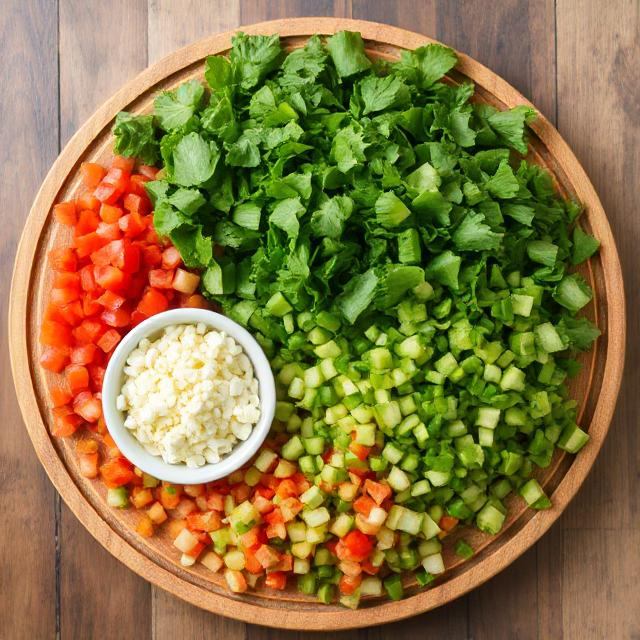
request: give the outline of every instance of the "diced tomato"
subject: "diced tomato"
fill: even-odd
[[[334,539],[324,542],[324,546],[334,555],[336,555],[336,548],[338,544],[338,540]]]
[[[121,231],[117,222],[111,223],[100,222],[96,230],[96,234],[102,238],[106,240],[111,241],[120,239],[122,235]]]
[[[49,260],[51,267],[54,271],[71,272],[75,272],[77,265],[77,259],[76,254],[73,248],[68,247],[66,248],[59,248],[51,250],[48,255]]]
[[[345,595],[349,595],[353,594],[360,585],[362,581],[362,575],[355,576],[351,576],[343,575],[340,579],[338,586],[341,594]]]
[[[68,272],[58,272],[54,274],[53,287],[55,288],[70,289],[74,289],[79,292],[80,286],[80,277],[78,273]]]
[[[93,362],[97,348],[94,344],[88,344],[75,347],[71,350],[70,359],[73,364],[86,365]]]
[[[95,364],[91,364],[87,367],[88,369],[92,388],[96,393],[102,390],[103,381],[106,369],[103,366]]]
[[[148,198],[148,196],[144,184],[150,180],[149,178],[140,174],[131,175],[127,189],[130,194],[134,194],[143,197]]]
[[[71,201],[69,202],[64,202],[54,205],[53,212],[55,219],[62,224],[71,226],[75,225],[77,221],[76,208],[75,202]]]
[[[245,570],[249,573],[254,575],[258,575],[262,574],[264,570],[262,566],[255,556],[254,552],[249,549],[244,549],[245,561]]]
[[[52,288],[50,295],[51,302],[59,306],[63,306],[68,304],[78,299],[79,297],[79,291],[75,288]]]
[[[145,216],[150,212],[151,208],[150,202],[146,194],[142,195],[132,193],[128,193],[124,198],[123,202],[124,208],[133,214],[137,214],[139,216]]]
[[[109,326],[117,328],[122,328],[127,326],[131,320],[131,316],[130,312],[122,308],[112,310],[105,310],[100,316],[102,321]]]
[[[121,338],[120,333],[114,329],[110,329],[104,333],[97,342],[97,346],[101,349],[106,353],[112,351],[119,342]]]
[[[59,308],[60,315],[69,326],[75,326],[83,320],[85,314],[81,304],[78,300],[60,307]]]
[[[137,307],[137,310],[144,315],[149,317],[155,314],[166,310],[169,305],[167,298],[158,290],[150,287],[145,293]]]
[[[140,236],[144,242],[156,245],[161,242],[159,237],[152,223],[152,219],[149,215],[147,218],[150,223],[144,233]]]
[[[392,491],[390,486],[368,479],[364,482],[364,490],[375,501],[377,505],[381,505],[384,501],[386,499],[391,496]]]
[[[78,415],[74,413],[70,406],[64,406],[53,409],[53,422],[52,435],[56,437],[67,437],[73,434],[79,427],[82,423],[82,418]]]
[[[107,290],[97,300],[97,302],[109,310],[113,310],[118,309],[123,306],[126,301],[124,297],[117,294],[111,291]]]
[[[342,540],[344,544],[353,557],[352,559],[362,560],[368,556],[373,549],[373,544],[372,539],[355,528],[347,534]]]
[[[353,508],[356,513],[360,513],[366,517],[368,517],[370,512],[376,505],[375,501],[371,498],[363,495],[356,499],[353,504]]]
[[[138,271],[140,264],[140,249],[138,245],[132,244],[125,242],[123,248],[115,255],[113,264],[125,272],[130,274]]]
[[[90,257],[92,263],[97,266],[117,266],[114,263],[119,252],[124,250],[124,240],[120,239],[110,241],[102,246],[99,250],[93,252]]]
[[[89,376],[87,368],[81,365],[70,364],[72,365],[67,366],[65,370],[65,375],[71,391],[75,395],[81,391],[87,389],[89,385]]]
[[[84,319],[80,325],[73,330],[73,334],[77,342],[81,344],[89,344],[95,342],[98,337],[104,332],[104,326],[100,321],[89,319]]]
[[[281,481],[276,490],[276,494],[279,498],[283,499],[299,495],[298,487],[294,481],[290,479],[285,479]]]
[[[209,493],[207,496],[207,509],[214,510],[220,512],[224,511],[224,496],[219,493]]]
[[[452,516],[447,515],[443,515],[438,523],[440,528],[448,532],[452,531],[457,525],[459,521],[459,519]]]
[[[263,544],[256,550],[254,555],[263,568],[268,569],[278,564],[280,560],[280,553],[274,548],[266,544]]]
[[[93,316],[102,311],[102,307],[91,294],[86,294],[83,298],[82,302],[82,306],[83,312],[85,316]]]
[[[117,224],[119,219],[124,214],[122,208],[116,206],[102,203],[100,207],[100,211],[99,214],[101,219],[104,223],[111,224]]]
[[[152,537],[154,533],[154,529],[153,522],[149,515],[143,514],[141,518],[136,527],[136,532],[142,536],[148,538]]]
[[[374,566],[368,558],[361,562],[362,571],[370,575],[376,575],[379,571],[381,567]]]
[[[79,468],[81,475],[87,478],[96,478],[98,474],[99,453],[79,454]]]
[[[190,296],[184,301],[182,305],[183,307],[194,308],[209,309],[210,305],[206,299],[202,295],[197,294]]]
[[[284,524],[284,518],[281,511],[277,506],[271,512],[263,514],[263,518],[266,523],[271,524]]]
[[[179,492],[174,486],[169,485],[167,486],[163,486],[160,491],[159,498],[162,505],[165,509],[175,509],[180,502],[180,496]]]
[[[182,260],[179,252],[176,248],[172,246],[164,250],[162,256],[162,265],[164,269],[174,269],[182,264]]]
[[[52,402],[54,408],[60,407],[69,403],[72,399],[72,394],[66,389],[60,386],[55,386],[50,389],[50,393]]]
[[[139,235],[146,230],[147,226],[139,213],[135,212],[132,212],[121,217],[118,223],[125,236],[129,238],[133,238]]]
[[[108,488],[116,488],[127,484],[132,481],[135,477],[134,473],[127,462],[121,458],[116,458],[118,459],[111,460],[102,465],[99,470]]]
[[[274,589],[279,590],[283,590],[286,588],[287,576],[288,575],[281,571],[277,571],[268,573],[265,579],[265,586]]]
[[[131,326],[132,328],[136,326],[142,322],[143,321],[147,319],[147,316],[143,314],[137,310],[134,310],[131,314]]]
[[[100,202],[90,193],[86,193],[76,198],[76,207],[78,211],[84,210],[88,210],[99,211],[100,207]]]
[[[96,285],[95,280],[93,274],[93,269],[92,265],[86,265],[80,269],[79,276],[81,289],[86,292],[91,292],[96,289]]]
[[[154,167],[146,165],[140,165],[139,170],[140,174],[150,179],[155,181],[158,170]]]
[[[155,269],[149,270],[149,283],[151,287],[162,289],[171,289],[175,273],[173,270]]]
[[[142,262],[145,266],[150,267],[155,267],[159,266],[162,262],[162,249],[157,245],[154,244],[150,245],[144,245],[141,249],[141,256]]]
[[[204,513],[192,513],[187,516],[187,527],[193,531],[198,531],[211,532],[220,529],[222,526],[222,522],[221,515],[216,511],[211,511]]]
[[[46,347],[43,351],[40,357],[39,362],[42,367],[50,371],[57,373],[61,372],[67,364],[69,360],[68,357],[67,352],[53,347]]]
[[[128,173],[132,172],[135,165],[135,158],[129,157],[119,156],[115,156],[112,162],[111,166],[121,170]]]
[[[109,241],[101,237],[96,232],[92,232],[85,235],[74,238],[74,245],[76,249],[78,257],[84,258],[100,249]]]
[[[44,345],[58,348],[71,347],[73,343],[73,337],[70,328],[59,322],[51,320],[45,320],[42,324],[40,334],[40,343]]]
[[[126,170],[118,166],[112,165],[96,189],[93,194],[101,203],[114,204],[124,192],[128,183],[130,170]]]
[[[94,268],[94,277],[97,284],[104,289],[115,291],[120,290],[124,285],[126,281],[124,272],[119,268],[109,265],[96,265]]]
[[[86,162],[81,164],[80,171],[83,183],[87,189],[92,190],[96,188],[106,174],[106,170],[99,164]]]
[[[123,189],[117,185],[104,182],[104,179],[94,191],[93,195],[99,202],[103,203],[112,204],[116,202],[123,193]]]
[[[231,494],[235,500],[236,504],[243,502],[248,499],[251,493],[251,488],[247,486],[244,482],[235,486],[231,490]]]
[[[351,452],[358,457],[359,460],[364,461],[368,456],[370,452],[370,448],[355,442],[351,442],[348,447]]]
[[[272,488],[261,486],[255,488],[254,495],[262,497],[268,500],[271,500],[275,494],[275,492]]]
[[[78,215],[78,220],[75,227],[75,236],[82,236],[90,233],[96,231],[97,227],[100,222],[100,217],[95,211],[88,209],[80,211]]]
[[[151,489],[138,486],[139,487],[134,487],[131,493],[131,502],[137,509],[141,509],[150,504],[154,501],[153,493],[152,493]]]

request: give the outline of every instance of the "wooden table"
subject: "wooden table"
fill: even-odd
[[[1,40],[0,85],[4,92],[0,108],[3,143],[0,148],[0,307],[0,408],[4,428],[0,432],[0,474],[2,505],[0,591],[4,597],[0,612],[0,639],[41,638],[192,640],[293,639],[303,634],[280,632],[219,618],[187,605],[138,578],[98,545],[63,504],[39,466],[21,421],[9,372],[6,328],[7,296],[15,246],[35,192],[61,147],[100,103],[136,73],[174,49],[206,35],[262,20],[307,15],[337,15],[390,23],[432,36],[469,54],[492,68],[530,98],[567,138],[592,179],[612,222],[624,267],[629,315],[628,365],[615,421],[600,457],[585,486],[557,525],[528,553],[485,586],[443,608],[396,625],[331,635],[335,638],[379,639],[396,637],[501,638],[640,638],[640,534],[638,476],[639,439],[635,407],[640,386],[638,313],[640,222],[640,75],[640,2],[636,0],[515,0],[491,1],[385,0],[1,0]]]

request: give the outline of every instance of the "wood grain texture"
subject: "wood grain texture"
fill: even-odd
[[[0,148],[0,219],[3,227],[0,236],[0,332],[0,405],[4,425],[0,432],[0,482],[2,486],[1,506],[6,516],[0,528],[0,589],[6,605],[0,608],[0,636],[17,640],[36,638],[52,638],[56,633],[55,494],[34,452],[22,424],[13,386],[9,380],[9,335],[7,324],[9,290],[6,284],[11,276],[14,251],[31,203],[40,183],[58,152],[58,93],[56,61],[48,53],[57,49],[57,6],[48,0],[26,3],[21,0],[8,0],[2,4],[0,15],[0,41],[4,50],[0,70],[0,86],[11,89],[11,101],[5,96],[0,103],[0,118],[3,142]]]
[[[146,37],[146,1],[121,0],[97,5],[89,12],[83,0],[60,0],[59,28],[60,38],[59,67],[60,71],[61,145],[65,145],[70,137],[98,106],[122,84],[124,77],[129,78],[147,66]],[[135,628],[141,640],[151,637],[151,606],[149,585],[97,544],[63,502],[59,515],[60,545],[59,563],[60,595],[60,634],[63,639],[75,638],[82,640],[99,635],[106,640],[120,638],[122,628]],[[117,586],[105,597],[104,584]],[[103,625],[104,618],[121,622],[117,625]],[[96,29],[96,24],[109,24],[109,29]]]
[[[567,638],[589,637],[640,638],[640,607],[637,583],[639,557],[640,507],[640,441],[637,426],[640,344],[638,313],[640,301],[640,273],[638,269],[638,245],[640,241],[640,220],[637,209],[640,192],[640,83],[636,65],[640,57],[640,6],[635,0],[597,4],[584,0],[574,1],[559,0],[557,7],[558,77],[558,125],[583,163],[610,214],[613,231],[616,236],[627,284],[626,289],[630,331],[627,352],[627,364],[617,410],[608,438],[593,472],[561,522],[564,563],[555,572],[561,576],[554,579],[562,594],[562,627]],[[593,29],[609,35],[592,41],[583,35]]]
[[[594,7],[589,0],[576,2],[560,2],[558,6],[558,123],[584,164],[608,209],[613,212],[612,226],[618,242],[626,278],[630,326],[639,331],[637,311],[640,300],[640,273],[638,269],[638,246],[640,234],[638,167],[640,163],[640,82],[637,72],[637,63],[640,58],[640,5],[633,0]],[[579,501],[567,514],[565,528],[639,527],[640,503],[638,473],[640,466],[640,441],[637,428],[631,428],[637,419],[638,393],[640,386],[640,343],[637,334],[628,344],[626,373],[616,419],[594,474],[586,484]],[[610,36],[593,43],[586,41],[582,35],[597,27],[605,29]]]
[[[104,504],[104,489],[99,482],[88,482],[78,474],[70,441],[51,441],[46,428],[50,412],[40,409],[47,393],[48,378],[37,365],[35,340],[51,274],[46,269],[45,251],[65,237],[59,225],[47,225],[47,215],[55,199],[69,197],[78,181],[73,170],[82,159],[105,162],[110,155],[110,124],[115,114],[122,109],[148,111],[157,90],[174,87],[186,78],[199,76],[205,55],[226,51],[232,34],[227,33],[197,42],[149,68],[108,100],[76,134],[52,168],[35,201],[19,247],[12,289],[11,328],[18,337],[12,347],[12,366],[21,405],[34,446],[59,491],[81,521],[101,543],[142,576],[198,606],[245,621],[259,620],[269,626],[299,629],[341,629],[401,619],[446,603],[496,574],[533,544],[559,516],[591,467],[607,431],[621,375],[624,333],[622,282],[615,249],[606,218],[590,182],[562,139],[542,116],[532,125],[531,154],[553,172],[565,192],[573,194],[586,205],[586,223],[602,242],[602,252],[593,262],[592,281],[598,302],[592,307],[599,323],[609,329],[588,364],[579,394],[592,442],[576,459],[562,455],[540,478],[554,501],[554,508],[534,514],[516,497],[501,535],[493,539],[472,529],[460,531],[477,549],[476,557],[462,565],[447,544],[444,553],[449,570],[440,583],[425,593],[409,589],[410,597],[398,602],[376,603],[354,612],[334,607],[323,607],[294,593],[276,594],[260,591],[240,599],[219,592],[214,579],[198,564],[188,571],[180,566],[164,533],[145,541],[131,532],[133,514],[110,510]],[[280,33],[285,47],[298,46],[311,32],[330,33],[342,29],[362,32],[371,56],[395,60],[401,49],[418,47],[426,41],[424,36],[375,23],[319,18],[302,18],[245,27],[248,33]],[[461,53],[454,82],[465,76],[476,82],[478,98],[502,108],[526,102],[525,98],[489,70]],[[307,610],[300,616],[300,606]]]
[[[166,24],[178,21],[184,25],[168,31],[158,43],[149,38],[149,53],[155,56],[226,27],[202,31],[212,13],[216,20],[227,20],[237,6],[244,24],[264,18],[336,14],[397,24],[455,45],[501,73],[554,121],[555,91],[554,27],[549,31],[549,14],[558,22],[558,125],[584,164],[602,198],[616,234],[625,269],[630,325],[628,363],[618,411],[607,442],[586,485],[568,510],[531,552],[537,563],[537,622],[522,614],[521,598],[509,594],[531,588],[532,575],[513,571],[522,563],[529,565],[528,555],[472,595],[482,601],[481,615],[472,615],[467,627],[467,597],[413,619],[359,633],[377,639],[434,635],[455,638],[481,638],[486,628],[483,622],[491,604],[497,617],[515,621],[521,638],[640,638],[636,581],[638,572],[638,444],[636,412],[640,333],[637,318],[639,220],[637,216],[639,158],[639,86],[634,64],[638,59],[638,4],[633,0],[588,1],[557,0],[555,13],[548,1],[486,3],[433,0],[422,2],[375,0],[232,2],[186,0],[149,0],[148,29],[166,29]],[[17,235],[34,190],[56,152],[57,131],[56,4],[54,0],[3,1],[0,23],[3,58],[0,68],[0,86],[11,86],[16,99],[0,103],[5,144],[0,154],[0,221],[4,232],[0,238],[0,275],[6,281]],[[0,409],[12,425],[0,435],[0,476],[6,513],[19,513],[0,529],[4,552],[0,565],[0,589],[15,596],[15,604],[0,611],[0,638],[50,638],[55,632],[53,492],[36,462],[19,419],[9,375],[0,376]],[[241,622],[230,631],[212,615],[154,589],[153,637],[264,638],[294,640],[303,634],[249,627],[243,637]],[[88,0],[68,17],[68,24],[82,33],[65,52],[78,63],[95,56],[99,70],[106,56],[94,43],[108,37],[107,52],[147,45],[143,33],[127,42],[111,30],[118,7],[104,11],[104,3]],[[85,537],[82,553],[90,558],[102,553],[122,572],[98,576],[83,587],[81,597],[106,602],[115,592],[131,602],[137,598],[136,588],[119,580],[124,570],[78,527]],[[102,628],[120,629],[122,639],[149,637],[138,629],[122,628],[120,612],[104,606],[99,612]],[[83,95],[89,85],[77,83],[75,127],[94,106]],[[502,626],[489,628],[494,639],[517,637]],[[89,96],[98,95],[102,79],[96,73],[90,78]],[[5,363],[7,343],[1,314],[0,363]],[[125,59],[122,74],[102,98],[134,72]],[[342,634],[305,634],[314,638],[357,637],[349,632]],[[78,25],[91,21],[94,29],[85,37]],[[74,129],[62,122],[64,139]],[[6,289],[0,290],[0,307],[4,304]],[[178,624],[166,625],[173,616]],[[195,4],[197,19],[190,12]]]

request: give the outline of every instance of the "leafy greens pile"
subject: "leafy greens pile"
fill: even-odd
[[[563,381],[579,369],[572,352],[589,349],[599,330],[577,314],[593,297],[589,286],[571,268],[595,254],[599,242],[573,224],[581,211],[578,204],[558,198],[549,174],[521,158],[527,151],[526,130],[536,113],[526,105],[505,111],[471,101],[474,86],[441,81],[457,62],[449,48],[431,45],[406,53],[394,64],[373,63],[367,56],[359,33],[340,32],[324,41],[317,36],[287,56],[276,36],[235,36],[229,58],[209,57],[206,64],[207,89],[195,80],[156,97],[154,115],[118,114],[115,152],[164,166],[157,179],[146,184],[155,206],[154,221],[159,234],[170,238],[189,267],[203,270],[202,291],[237,321],[251,328],[270,357],[280,388],[274,431],[283,433],[282,458],[293,461],[322,490],[303,511],[310,527],[315,554],[332,535],[343,537],[354,525],[379,538],[373,557],[391,576],[383,582],[391,598],[402,595],[397,573],[423,565],[419,582],[426,585],[443,568],[437,535],[453,521],[474,522],[483,532],[498,533],[506,517],[505,497],[515,489],[536,509],[551,504],[532,475],[533,468],[549,466],[556,445],[575,454],[589,438],[576,424],[575,402],[569,399]],[[354,470],[383,482],[393,490],[393,505],[378,524],[351,517],[353,494],[344,491]],[[330,601],[332,568],[307,575],[302,589]]]
[[[563,289],[587,291],[579,277],[565,275],[566,262],[579,263],[598,249],[594,240],[577,229],[572,244],[565,228],[580,213],[577,205],[560,201],[546,172],[523,161],[513,170],[510,149],[526,154],[525,126],[536,114],[527,106],[501,112],[490,106],[469,103],[474,87],[469,83],[453,86],[439,81],[457,63],[454,51],[436,44],[405,53],[397,64],[385,65],[370,62],[358,33],[341,32],[328,39],[326,47],[316,35],[304,47],[285,55],[277,36],[236,35],[229,58],[208,57],[205,74],[210,94],[195,80],[156,97],[154,115],[136,116],[120,113],[115,125],[116,152],[153,164],[162,159],[163,178],[147,185],[155,204],[155,224],[159,234],[171,237],[188,266],[205,269],[204,293],[221,302],[225,311],[245,324],[251,316],[268,341],[288,342],[282,319],[264,313],[265,304],[276,291],[282,293],[296,312],[335,307],[348,324],[382,313],[399,302],[408,291],[425,280],[456,294],[456,303],[478,313],[496,303],[489,278],[500,281],[499,272],[525,271],[571,312],[575,305],[564,297]],[[584,323],[566,322],[565,338],[579,348],[593,333]],[[224,248],[224,255],[214,259],[214,244]]]

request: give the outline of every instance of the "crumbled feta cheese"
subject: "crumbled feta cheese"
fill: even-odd
[[[160,455],[167,463],[185,463],[190,467],[198,467],[207,463],[216,463],[231,450],[236,443],[247,439],[261,415],[258,393],[258,384],[250,361],[238,343],[223,332],[208,329],[203,323],[196,325],[173,325],[166,328],[161,337],[154,341],[143,339],[128,357],[124,370],[125,381],[116,402],[117,409],[127,413],[124,424],[147,450],[154,455]]]

